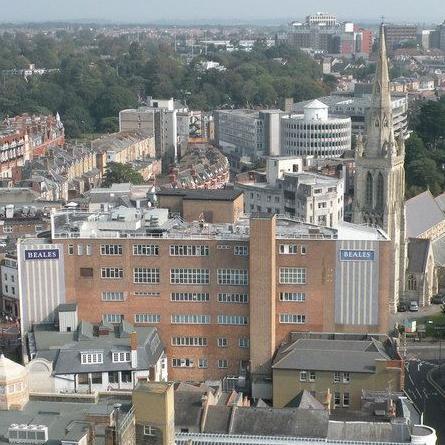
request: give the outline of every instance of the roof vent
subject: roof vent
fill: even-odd
[[[41,445],[45,444],[48,440],[48,427],[44,425],[38,425],[12,424],[8,429],[8,435],[9,443],[14,444],[24,444]]]

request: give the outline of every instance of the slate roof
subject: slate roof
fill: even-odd
[[[445,264],[445,235],[440,238],[433,241],[432,243],[435,263],[438,265],[444,266]]]
[[[283,436],[306,437],[315,438],[326,437],[328,428],[329,416],[326,410],[295,409],[283,408],[281,409],[271,408],[233,407],[234,410],[231,428],[229,432],[231,434],[271,436]]]
[[[374,339],[364,340],[336,340],[309,338],[300,338],[292,343],[284,345],[280,348],[274,361],[273,369],[284,369],[330,371],[338,371],[362,373],[373,373],[375,370],[375,360],[380,359],[390,359],[385,351],[382,343]]]
[[[207,200],[228,201],[232,201],[239,197],[243,192],[239,190],[229,189],[207,190],[196,190],[174,189],[168,190],[161,190],[157,192],[157,196],[182,196],[184,200]]]
[[[442,211],[443,212],[445,212],[445,193],[442,193],[442,194],[436,197],[435,200],[437,204]]]
[[[292,408],[313,409],[319,409],[324,410],[325,408],[309,391],[303,390],[298,394],[289,402],[287,403],[286,408]]]
[[[427,262],[431,244],[430,240],[426,239],[413,238],[409,239],[408,250],[408,268],[407,266],[408,273],[424,273],[426,269]]]
[[[428,190],[406,201],[406,230],[408,238],[416,238],[445,219],[444,214],[429,190]]]
[[[202,412],[202,391],[187,391],[176,390],[174,395],[175,423],[176,427],[196,428],[199,432]]]
[[[90,372],[123,371],[132,370],[131,363],[112,363],[112,352],[123,351],[130,352],[130,333],[133,329],[137,334],[137,370],[146,370],[155,365],[163,353],[164,347],[156,328],[150,327],[133,327],[128,323],[114,327],[108,335],[95,336],[93,326],[83,320],[79,325],[78,330],[74,332],[59,332],[52,326],[35,326],[34,331],[35,346],[38,358],[44,358],[53,362],[53,371],[54,375]],[[80,359],[80,352],[97,351],[103,352],[103,363],[82,365]]]

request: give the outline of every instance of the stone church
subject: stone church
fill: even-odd
[[[367,116],[367,133],[365,142],[361,137],[358,138],[355,157],[356,169],[354,189],[355,195],[353,206],[353,222],[359,224],[367,224],[381,227],[388,235],[393,243],[394,251],[393,271],[394,275],[393,287],[389,311],[395,312],[400,298],[403,294],[405,283],[406,259],[407,254],[405,228],[405,173],[404,166],[405,150],[404,137],[395,138],[394,132],[390,88],[390,83],[384,26],[382,24],[380,32],[380,48],[372,99],[371,107]]]

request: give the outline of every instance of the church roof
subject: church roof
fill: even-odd
[[[429,190],[428,190],[410,199],[406,203],[406,229],[408,238],[418,238],[425,232],[444,220],[445,218],[444,214]]]
[[[428,256],[430,251],[430,240],[426,239],[410,239],[408,246],[408,273],[419,273],[421,274],[425,272],[427,267]]]
[[[5,382],[19,378],[26,374],[26,368],[23,366],[7,358],[2,354],[0,357],[0,382]]]

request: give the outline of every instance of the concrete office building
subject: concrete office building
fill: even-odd
[[[228,154],[235,152],[252,160],[269,155],[278,155],[280,148],[280,118],[283,113],[281,110],[264,110],[260,111],[243,109],[237,110],[219,110],[214,112],[215,132],[215,142],[218,147]]]
[[[318,100],[314,100],[304,106],[304,111],[302,115],[286,115],[282,116],[281,129],[281,154],[285,156],[313,156],[322,158],[329,157],[340,157],[343,153],[351,148],[351,119],[348,117],[333,117],[328,115],[329,106]]]
[[[266,160],[266,173],[264,181],[236,182],[236,188],[244,192],[244,208],[246,213],[257,212],[285,214],[307,223],[336,228],[343,221],[344,211],[344,179],[303,171],[303,158],[271,157]]]
[[[257,384],[257,393],[270,398],[270,385],[262,379],[270,377],[272,360],[278,345],[293,331],[348,332],[386,332],[388,328],[388,298],[393,276],[389,273],[392,256],[391,244],[384,233],[376,229],[344,223],[336,229],[305,224],[287,218],[261,214],[240,218],[233,224],[184,223],[178,218],[166,219],[159,210],[117,209],[104,213],[61,212],[53,215],[53,245],[19,245],[19,277],[21,288],[23,327],[52,318],[59,303],[77,303],[79,320],[119,324],[123,319],[135,325],[156,327],[165,346],[169,369],[169,378],[196,381],[251,374]],[[46,276],[47,287],[43,287],[34,281],[37,274]]]
[[[18,317],[18,306],[19,300],[18,289],[19,291],[18,284],[17,257],[11,254],[7,254],[0,264],[1,295],[2,299],[1,310],[15,317]]]
[[[319,101],[325,104],[329,107],[329,111],[332,115],[351,118],[351,127],[352,135],[356,137],[361,134],[365,136],[366,130],[366,114],[370,111],[372,100],[372,85],[365,84],[356,86],[354,93],[347,93],[341,94],[337,93],[319,98]],[[397,138],[402,134],[409,138],[408,123],[408,99],[406,94],[401,94],[393,93],[391,96],[391,102],[393,117],[394,133]],[[312,101],[302,101],[304,102],[295,103],[293,107],[294,112],[300,114],[304,112],[304,108]]]
[[[119,114],[119,119],[120,131],[130,131],[143,130],[155,136],[156,152],[158,157],[162,158],[164,171],[168,171],[168,166],[176,161],[184,153],[187,146],[189,133],[190,115],[188,108],[172,98],[167,100],[160,100],[149,98],[147,106],[136,109],[132,109],[122,110]]]
[[[400,46],[400,44],[411,41],[417,42],[417,25],[400,25],[386,24],[385,29],[386,44],[387,48],[390,53],[395,49]]]

